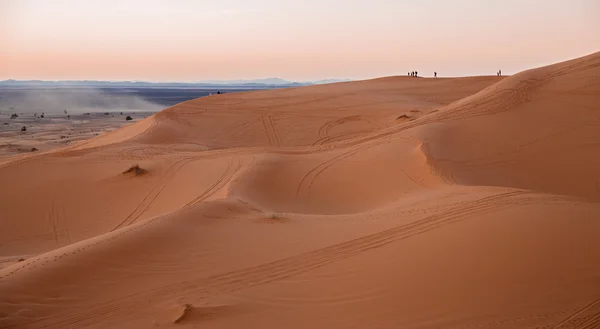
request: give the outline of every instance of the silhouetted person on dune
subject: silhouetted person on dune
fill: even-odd
[[[418,77],[418,71],[415,71],[415,77]]]
[[[437,72],[434,72],[434,78],[437,78]]]

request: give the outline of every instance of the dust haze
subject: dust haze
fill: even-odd
[[[117,93],[101,89],[86,88],[84,89],[8,89],[0,90],[0,112],[25,114],[32,113],[62,113],[66,112],[71,113],[98,112],[133,111],[161,111],[165,106],[152,102],[148,101],[137,95],[121,90]]]

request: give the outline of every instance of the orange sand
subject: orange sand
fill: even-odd
[[[600,328],[600,58],[597,54],[503,78],[489,77],[434,79],[398,77],[288,89],[216,95],[179,104],[140,122],[66,148],[4,159],[0,166],[0,328],[455,328]],[[148,173],[122,173],[136,163]]]

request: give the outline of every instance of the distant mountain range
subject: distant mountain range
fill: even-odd
[[[352,81],[347,79],[331,79],[315,81],[301,82],[294,82],[285,80],[278,78],[265,78],[267,79],[245,80],[215,80],[192,82],[154,82],[132,81],[113,81],[79,80],[49,81],[39,80],[8,80],[0,81],[0,87],[86,87],[109,88],[121,88],[125,87],[136,88],[216,88],[220,87],[235,88],[241,87],[244,88],[264,88],[287,87],[302,86],[318,84],[341,82]]]

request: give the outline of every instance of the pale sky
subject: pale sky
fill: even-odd
[[[216,79],[247,79],[277,77],[297,81],[330,78],[359,79],[402,74],[415,70],[426,76],[436,71],[442,76],[493,75],[500,68],[507,74],[600,51],[600,0],[209,0],[0,0],[0,79],[34,79],[53,80],[76,79],[168,81],[192,81]]]

